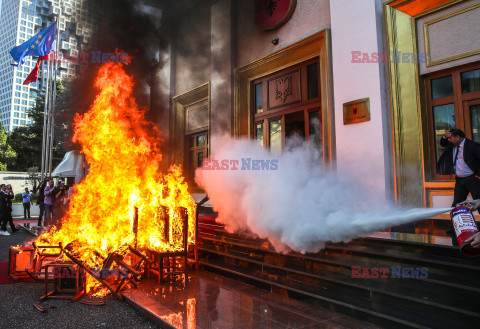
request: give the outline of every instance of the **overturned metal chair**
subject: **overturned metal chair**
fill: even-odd
[[[84,295],[86,291],[85,278],[85,274],[84,270],[73,262],[67,261],[55,261],[44,266],[45,295],[41,297],[41,300],[52,299],[69,299],[75,302],[79,300]],[[49,281],[53,281],[53,290],[49,291]]]
[[[53,263],[62,255],[63,249],[61,244],[57,245],[39,246],[32,242],[32,246],[22,247],[10,247],[9,262],[9,277],[14,280],[30,278],[36,281],[41,281],[45,279],[45,272],[44,270],[47,265]]]
[[[81,260],[76,257],[69,251],[65,249],[65,255],[105,287],[115,296],[122,301],[123,297],[120,292],[130,283],[137,287],[136,281],[139,281],[141,277],[141,273],[139,271],[144,261],[150,260],[145,256],[139,258],[141,259],[132,266],[126,263],[123,256],[115,252],[110,253],[104,260],[101,269],[97,270],[92,269],[89,267]],[[129,251],[138,256],[143,254],[131,247]]]

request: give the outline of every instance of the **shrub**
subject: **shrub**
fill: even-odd
[[[17,193],[16,195],[15,193],[14,201],[23,201],[22,194],[23,193]]]

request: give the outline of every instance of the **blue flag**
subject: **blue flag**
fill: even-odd
[[[17,66],[22,65],[25,61],[25,57],[30,56],[45,56],[49,54],[52,50],[55,39],[56,29],[56,22],[44,30],[39,32],[34,36],[23,44],[12,49],[10,53],[13,58],[17,63],[12,65]]]

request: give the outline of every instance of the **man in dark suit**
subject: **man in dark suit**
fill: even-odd
[[[11,214],[12,212],[12,199],[14,198],[14,194],[12,189],[10,185],[0,184],[0,214],[1,222],[0,235],[4,235],[8,236],[11,234],[6,230],[7,223],[10,223],[11,228],[13,233],[17,231],[13,222]]]
[[[440,141],[440,145],[445,148],[437,164],[437,173],[443,175],[450,175],[455,174],[455,180],[454,199],[452,205],[453,208],[459,203],[465,200],[470,192],[474,199],[480,199],[480,179],[476,176],[480,174],[480,144],[466,138],[465,133],[459,129],[452,129],[443,136]],[[453,227],[451,227],[446,233],[452,237],[453,245],[458,245]]]

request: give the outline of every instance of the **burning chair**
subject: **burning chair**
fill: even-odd
[[[120,292],[130,283],[137,287],[136,281],[140,280],[141,276],[140,270],[144,262],[151,262],[148,258],[139,251],[129,246],[129,251],[135,256],[140,259],[134,263],[133,266],[124,261],[125,257],[115,252],[110,253],[103,261],[102,268],[98,270],[90,268],[80,259],[73,255],[74,254],[67,250],[64,251],[66,256],[73,262],[105,287],[116,297],[123,301],[123,297]]]
[[[79,266],[72,262],[64,261],[58,261],[47,264],[44,269],[45,271],[44,277],[45,283],[45,295],[41,297],[41,300],[52,299],[70,299],[73,301],[79,300],[86,292],[86,279],[84,270]],[[48,292],[50,276],[53,280],[53,290]]]
[[[182,228],[180,236],[182,240],[182,250],[178,251],[171,251],[161,252],[151,249],[147,249],[148,254],[152,260],[152,262],[147,269],[149,274],[152,273],[158,276],[158,283],[163,283],[164,277],[168,277],[172,278],[183,274],[186,283],[188,279],[188,214],[186,208],[179,208],[178,210],[181,221]],[[170,244],[170,218],[167,209],[163,206],[164,222],[164,237],[166,242]]]
[[[61,245],[43,246],[38,246],[33,242],[31,247],[10,247],[9,264],[9,277],[14,280],[16,279],[31,278],[36,281],[40,281],[45,279],[45,272],[42,271],[50,264],[55,262],[62,254],[63,249]]]
[[[32,277],[27,273],[31,269],[31,265],[35,249],[33,246],[15,247],[11,246],[9,252],[9,271],[8,271],[10,279],[14,280],[25,279],[29,279]]]
[[[86,177],[76,187],[70,201],[68,210],[61,220],[61,226],[42,233],[36,240],[38,245],[57,245],[56,250],[34,247],[30,249],[12,251],[11,274],[15,276],[26,276],[45,280],[50,284],[53,271],[78,268],[86,272],[86,295],[104,295],[109,291],[121,299],[120,291],[130,283],[134,285],[143,276],[156,272],[160,282],[169,277],[183,275],[187,278],[187,258],[189,231],[192,243],[194,239],[194,221],[191,216],[189,228],[187,214],[195,215],[195,203],[182,174],[181,166],[175,165],[170,166],[167,173],[163,173],[161,164],[162,155],[160,151],[161,137],[154,124],[147,122],[142,109],[137,105],[133,95],[134,79],[128,76],[120,64],[107,63],[101,67],[95,84],[100,90],[88,112],[78,116],[75,127],[75,138],[90,166]],[[157,216],[159,205],[165,206],[165,213],[170,212],[171,218]],[[112,267],[119,275],[104,277]],[[58,292],[70,285],[65,282],[56,287]],[[132,233],[132,210],[136,205],[135,214]],[[29,252],[31,257],[30,266],[26,267]],[[164,220],[165,230],[157,219]],[[181,215],[177,216],[178,207],[186,207],[180,210]],[[127,156],[134,161],[125,162]],[[138,220],[139,211],[142,217]]]

